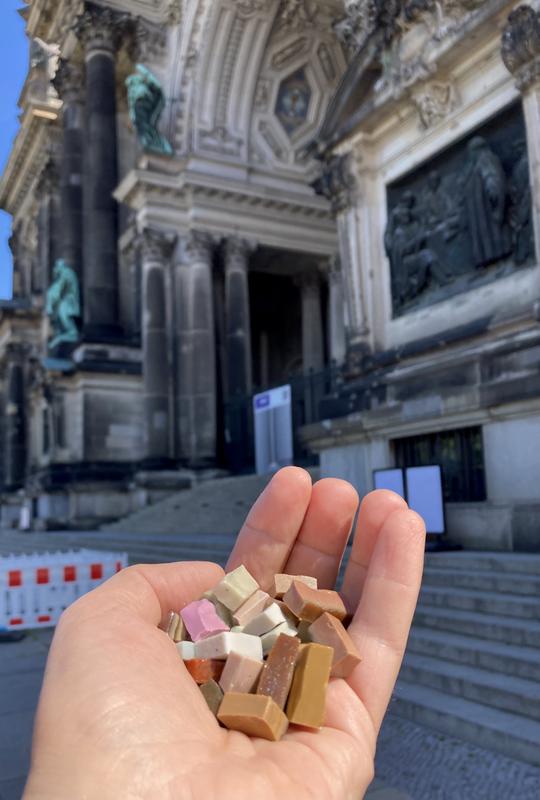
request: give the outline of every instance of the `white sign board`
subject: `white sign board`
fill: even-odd
[[[375,470],[373,474],[374,484],[375,490],[384,489],[395,492],[405,499],[405,495],[404,474],[402,469],[385,469],[383,470]]]
[[[406,470],[407,496],[409,507],[422,516],[425,522],[427,532],[431,534],[445,534],[444,505],[441,470],[440,466],[411,467]]]
[[[291,388],[289,384],[254,396],[253,403],[255,426],[255,446],[256,468],[257,474],[264,475],[276,471],[282,467],[292,465],[294,456],[293,445],[292,402]]]

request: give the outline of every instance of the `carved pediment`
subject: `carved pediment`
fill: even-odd
[[[390,87],[395,95],[419,79],[426,79],[430,73],[429,54],[432,47],[464,25],[472,12],[484,5],[484,0],[349,0],[346,4],[346,16],[336,24],[336,31],[351,54],[365,47],[369,41],[376,40],[380,60],[384,74],[378,90]]]
[[[331,106],[320,134],[319,151],[335,143],[355,127],[377,102],[378,98],[389,93],[397,99],[405,94],[409,95],[418,111],[422,127],[429,127],[451,111],[457,101],[452,85],[436,79],[437,60],[443,41],[448,37],[458,38],[471,22],[474,12],[479,13],[486,0],[345,0],[346,16],[335,24],[335,29],[343,44],[349,50],[350,64],[338,93]]]

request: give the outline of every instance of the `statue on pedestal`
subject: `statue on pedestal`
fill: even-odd
[[[172,155],[173,151],[172,147],[168,140],[159,133],[158,126],[160,117],[165,107],[164,93],[158,80],[148,68],[141,64],[137,64],[135,72],[126,79],[128,103],[130,118],[133,124],[139,140],[144,150],[166,155]]]
[[[81,311],[79,281],[75,272],[62,258],[55,262],[53,273],[53,281],[47,293],[46,311],[51,323],[53,335],[49,343],[49,350],[53,350],[62,343],[76,343],[79,339],[78,319]]]

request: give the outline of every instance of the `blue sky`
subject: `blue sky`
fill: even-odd
[[[24,23],[16,10],[24,5],[22,0],[0,0],[1,5],[0,14],[0,172],[3,170],[18,128],[18,114],[17,101],[27,72],[28,62],[28,41],[24,32]],[[7,242],[10,236],[11,218],[0,210],[0,298],[11,297],[11,256]]]

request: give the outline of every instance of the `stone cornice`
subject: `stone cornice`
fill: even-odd
[[[224,179],[219,183],[213,178],[198,173],[179,161],[169,161],[162,171],[143,169],[134,170],[125,177],[115,193],[116,199],[129,206],[136,212],[139,228],[162,224],[179,233],[185,234],[194,227],[225,237],[238,234],[238,219],[242,217],[244,237],[269,246],[288,247],[296,251],[328,256],[337,250],[336,230],[327,202],[322,198],[311,195],[284,191],[252,180],[245,183]]]
[[[58,100],[54,105],[40,106],[33,105],[27,108],[24,115],[7,163],[0,181],[0,206],[14,216],[22,206],[32,185],[39,177],[45,164],[50,156],[50,138],[51,126],[56,122],[61,104]]]
[[[39,37],[47,41],[54,41],[61,44],[76,18],[84,10],[85,0],[24,0],[31,5],[25,12],[29,37]],[[139,16],[157,24],[167,23],[172,24],[179,24],[181,20],[182,0],[119,0],[96,0],[96,5],[107,7],[114,11],[127,13],[133,16]]]

